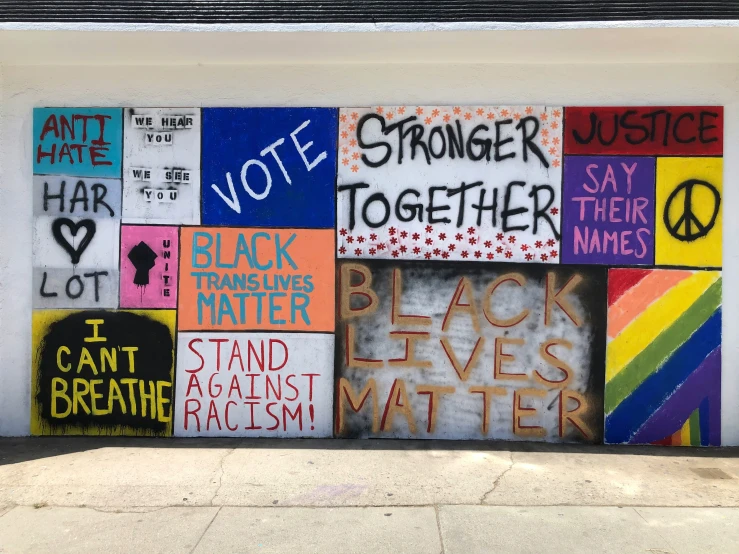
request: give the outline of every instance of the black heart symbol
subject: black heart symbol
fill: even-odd
[[[78,264],[81,256],[91,241],[96,231],[96,223],[91,219],[82,220],[76,223],[68,218],[58,218],[52,224],[52,232],[54,237],[57,242],[70,255],[73,266]],[[86,231],[85,235],[75,249],[62,234],[62,227],[67,227],[73,237],[76,237],[80,229],[84,228]]]

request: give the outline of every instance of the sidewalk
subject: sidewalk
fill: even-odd
[[[627,447],[586,447],[524,443],[306,440],[186,440],[86,438],[70,439],[0,439],[0,552],[384,552],[505,553],[586,552],[698,554],[739,551],[739,450]]]

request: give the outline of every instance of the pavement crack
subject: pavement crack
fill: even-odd
[[[210,505],[212,506],[220,491],[222,486],[222,482],[225,471],[224,470],[224,462],[229,456],[235,452],[236,448],[232,448],[223,455],[220,461],[219,465],[220,473],[218,481],[218,485],[210,501]]]
[[[495,480],[491,489],[485,492],[480,499],[479,504],[485,504],[487,497],[495,491],[500,484],[504,476],[514,467],[515,463],[512,450],[509,454],[509,465]]]
[[[436,518],[437,530],[439,537],[441,549],[441,554],[445,554],[445,550],[443,537],[441,529],[439,513],[439,506],[434,504],[435,516]]]
[[[669,547],[673,554],[677,554],[678,552],[670,543],[668,539],[658,530],[660,529],[652,528],[662,540],[664,540],[666,545]],[[632,507],[632,510],[637,513],[637,514],[647,525],[651,527],[649,522],[640,511],[636,507]],[[656,554],[656,549],[655,552]]]
[[[195,551],[215,520],[219,514],[223,507],[221,505],[217,510],[196,543],[193,547],[189,554],[191,554]],[[225,458],[228,454],[224,458]]]

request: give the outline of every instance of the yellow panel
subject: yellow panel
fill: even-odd
[[[656,174],[656,209],[655,264],[660,265],[670,265],[700,267],[720,267],[722,263],[722,188],[723,158],[696,158],[658,158]],[[665,214],[669,223],[670,231],[665,221]]]
[[[41,410],[36,397],[38,382],[39,361],[38,357],[42,343],[49,330],[50,325],[72,314],[92,310],[68,309],[56,310],[34,310],[32,317],[32,361],[31,384],[31,435],[114,435],[145,436],[152,435],[151,431],[122,425],[114,426],[107,425],[99,428],[71,425],[61,428],[53,428],[45,425],[40,415]],[[127,312],[145,316],[150,319],[161,323],[167,326],[173,338],[173,342],[176,346],[175,330],[177,310],[111,310],[102,311],[117,312]],[[166,436],[172,436],[173,421],[167,424]],[[174,361],[170,371],[170,379],[174,384]]]

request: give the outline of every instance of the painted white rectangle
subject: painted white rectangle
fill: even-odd
[[[177,350],[175,436],[292,437],[327,437],[332,436],[333,408],[334,338],[333,334],[297,333],[179,333]]]
[[[560,235],[563,109],[559,107],[529,106],[379,106],[371,108],[344,108],[340,109],[337,220],[337,249],[340,258],[371,258],[558,263]]]
[[[199,108],[133,108],[125,110],[124,125],[123,180],[123,223],[136,223],[200,224],[200,160],[201,154],[200,141],[201,116]],[[161,198],[158,202],[155,194],[147,196],[146,190],[167,191],[177,186],[176,199],[172,200],[167,192],[167,199]],[[151,118],[152,128],[136,127],[132,121]],[[156,142],[156,136],[171,136],[173,141],[163,148],[164,142]],[[174,172],[187,173],[188,180],[176,181]],[[139,173],[134,176],[133,169],[149,170],[148,179]]]
[[[50,216],[39,216],[34,219],[33,268],[49,268],[102,269],[118,268],[120,222],[116,219],[57,218]],[[60,239],[55,238],[54,231],[55,224],[60,227]],[[85,239],[90,232],[90,240]],[[74,256],[79,256],[78,261]]]

